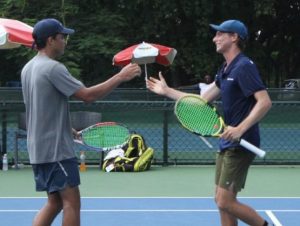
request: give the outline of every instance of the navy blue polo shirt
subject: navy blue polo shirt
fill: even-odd
[[[224,64],[218,72],[216,76],[216,85],[220,88],[221,92],[222,110],[223,110],[224,120],[226,125],[236,126],[246,118],[252,109],[256,102],[254,95],[255,92],[266,89],[260,77],[259,73],[255,64],[247,57],[240,52],[225,70],[226,64]],[[260,144],[260,137],[258,124],[255,124],[247,131],[243,134],[242,138],[257,146],[261,145]],[[224,150],[228,148],[237,146],[239,144],[228,141],[229,140],[220,139],[220,150]]]

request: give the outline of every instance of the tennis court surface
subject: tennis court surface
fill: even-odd
[[[146,198],[137,198],[133,197],[121,198],[86,197],[82,199],[81,221],[83,225],[91,226],[102,225],[129,226],[135,225],[148,226],[164,226],[168,225],[177,226],[199,225],[204,226],[219,225],[218,214],[217,210],[214,204],[213,198],[199,197],[192,197]],[[298,225],[300,218],[300,202],[299,198],[240,198],[242,202],[252,205],[265,219],[273,222],[277,226],[287,226]],[[1,225],[13,225],[26,226],[31,225],[32,219],[45,202],[45,198],[22,198],[1,198],[0,213]],[[57,226],[61,225],[61,213],[54,223],[53,226]],[[246,225],[242,223],[239,225]]]
[[[213,182],[214,176],[214,166],[196,166],[158,167],[154,166],[150,171],[138,173],[105,173],[94,167],[81,174],[82,185],[80,186],[82,197],[81,226],[95,226],[100,225],[127,226],[188,226],[192,225],[211,226],[220,226],[218,211],[213,198],[214,186]],[[277,226],[292,226],[299,225],[300,217],[300,182],[298,178],[300,171],[300,167],[286,166],[277,167],[273,166],[253,166],[250,171],[245,190],[240,193],[240,201],[253,207],[265,218]],[[45,202],[45,194],[35,192],[31,169],[29,168],[0,172],[1,183],[0,190],[0,212],[1,226],[27,226],[31,224],[35,215]],[[56,219],[52,226],[61,226],[61,213]],[[241,221],[239,225],[245,225]]]

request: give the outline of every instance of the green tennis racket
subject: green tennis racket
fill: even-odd
[[[219,137],[222,132],[226,126],[223,119],[217,111],[216,108],[211,105],[204,100],[198,95],[187,95],[177,100],[175,107],[175,114],[177,118],[184,128],[195,134],[205,137]],[[266,152],[243,139],[239,139],[239,144],[257,155],[262,158],[265,156]]]
[[[89,147],[101,151],[106,151],[114,149],[123,147],[127,142],[130,136],[130,133],[127,127],[124,126],[115,122],[102,122],[91,126],[85,129],[78,132],[79,136],[74,139],[75,142]]]

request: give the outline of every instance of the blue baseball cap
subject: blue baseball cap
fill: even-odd
[[[33,32],[33,37],[36,39],[45,39],[58,33],[65,34],[69,35],[74,33],[74,30],[63,26],[62,23],[55,19],[51,18],[47,18],[37,22],[34,27]]]
[[[248,36],[248,32],[247,28],[241,21],[237,20],[227,20],[220,24],[221,25],[210,24],[210,26],[213,30],[228,33],[237,33],[242,40],[246,40]]]

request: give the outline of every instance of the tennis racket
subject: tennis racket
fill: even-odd
[[[78,136],[74,140],[75,142],[89,147],[101,151],[106,151],[118,148],[122,148],[127,142],[130,136],[130,133],[127,127],[124,126],[115,122],[102,122],[88,127],[78,132]]]
[[[205,137],[219,137],[222,132],[226,126],[222,118],[214,107],[208,103],[199,96],[195,95],[187,95],[177,100],[175,107],[175,114],[177,118],[184,128],[198,135]],[[255,146],[243,139],[239,139],[239,144],[257,155],[262,158],[265,156],[266,152]]]

